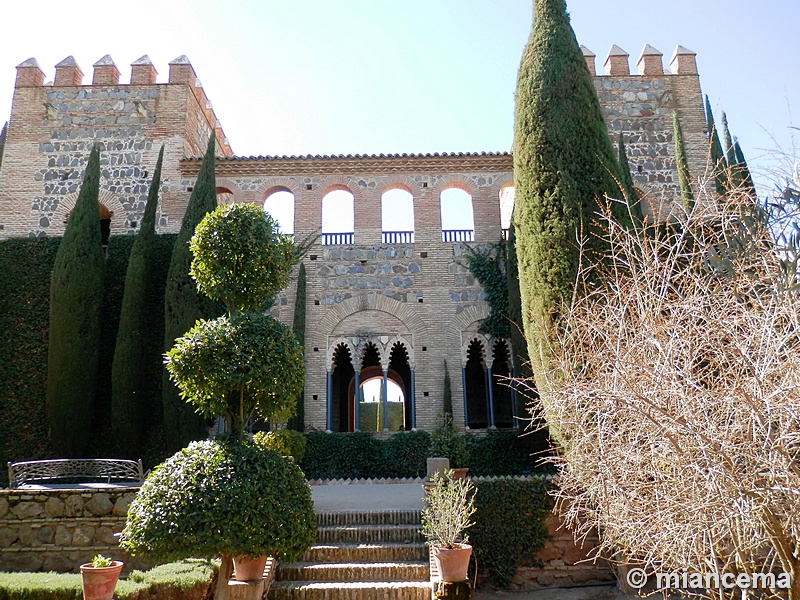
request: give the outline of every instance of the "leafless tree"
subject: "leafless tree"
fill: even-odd
[[[604,224],[613,253],[603,277],[577,281],[575,299],[564,315],[544,415],[561,433],[558,501],[569,526],[579,535],[599,531],[601,553],[655,572],[683,572],[713,574],[789,573],[792,588],[748,590],[749,597],[800,599],[800,300],[795,257],[788,254],[763,203],[745,194],[732,193],[727,199],[707,202],[677,223],[650,229],[646,235],[621,228],[607,216]],[[718,588],[701,592],[713,598],[743,597],[742,591]]]

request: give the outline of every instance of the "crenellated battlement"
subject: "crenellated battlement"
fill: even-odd
[[[223,155],[233,154],[229,142],[195,71],[187,56],[182,54],[168,64],[169,72],[167,84],[156,83],[157,71],[150,58],[146,54],[131,64],[131,74],[129,84],[120,84],[120,72],[111,56],[107,54],[93,64],[93,72],[91,84],[87,86],[83,84],[84,73],[73,56],[68,56],[55,66],[55,77],[53,83],[45,83],[46,75],[35,58],[30,58],[18,65],[15,88],[48,87],[57,88],[68,87],[99,88],[133,86],[178,85],[188,86],[196,98],[206,120],[214,130]]]
[[[661,52],[649,44],[645,44],[636,63],[639,76],[646,76],[697,75],[696,54],[681,45],[676,46],[669,64],[669,71],[664,70]],[[605,73],[598,75],[595,64],[596,54],[583,45],[580,46],[591,74],[597,76],[631,76],[629,61],[630,54],[614,43],[609,51],[603,64]]]

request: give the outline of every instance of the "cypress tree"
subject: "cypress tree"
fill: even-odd
[[[513,221],[509,228],[507,246],[507,264],[506,268],[508,291],[508,317],[511,322],[510,327],[511,356],[514,378],[525,381],[527,385],[533,385],[528,349],[523,331],[522,313],[519,276],[516,248],[516,236]],[[526,396],[520,393],[515,394],[516,402],[516,415],[524,414]]]
[[[695,200],[691,185],[691,178],[686,158],[681,128],[677,113],[673,111],[673,123],[676,163],[679,180],[681,203],[687,215],[691,214],[695,204]]]
[[[736,163],[735,152],[732,137],[729,128],[726,113],[723,111],[721,115],[722,129],[722,145],[723,153],[727,167],[731,167]]]
[[[644,216],[642,211],[640,194],[635,187],[632,176],[624,142],[624,134],[620,132],[618,152],[618,158],[621,176],[622,190],[630,208],[630,214],[633,221],[638,224],[642,224],[644,220]]]
[[[148,341],[151,337],[151,324],[147,315],[148,298],[152,289],[156,215],[164,150],[163,145],[159,153],[140,229],[133,244],[129,257],[112,369],[112,396],[111,401],[112,431],[123,456],[137,458],[141,456],[141,441],[144,419],[149,404],[145,394],[148,387],[143,376],[153,357],[148,355]]]
[[[4,148],[7,136],[7,131],[8,123],[6,122],[0,131],[0,168],[2,165],[3,156],[4,152]]]
[[[725,159],[710,103],[707,94],[705,100],[705,106],[707,126],[710,148],[710,158],[712,167],[714,171],[716,193],[720,195],[725,194],[726,188],[726,177],[725,173],[726,169]]]
[[[293,328],[294,334],[298,342],[305,347],[306,302],[306,272],[304,264],[301,262],[299,266],[296,294],[295,308],[293,320]],[[304,429],[304,389],[298,397],[296,405],[296,414],[288,421],[288,428],[302,432]]]
[[[756,197],[756,191],[753,179],[739,142],[737,139],[734,143],[734,152],[736,167],[735,172],[738,179],[737,181],[737,185],[742,187],[745,192],[752,197]]]
[[[449,416],[449,422],[452,423],[453,406],[452,401],[452,392],[451,379],[450,377],[446,359],[444,359],[443,364],[444,375],[443,388],[443,423],[445,426],[448,422],[448,414]]]
[[[570,24],[564,0],[535,0],[532,32],[523,53],[518,75],[515,114],[514,166],[516,198],[514,216],[523,323],[537,388],[544,395],[544,374],[549,368],[549,353],[560,308],[571,299],[581,256],[578,243],[584,243],[584,257],[593,262],[607,252],[600,237],[590,235],[599,205],[606,194],[619,197],[619,168],[607,131],[591,76]],[[623,223],[629,223],[628,205],[614,201],[612,205],[616,217]]]
[[[168,273],[165,292],[165,312],[164,349],[168,350],[172,348],[177,338],[181,337],[192,328],[199,319],[213,316],[213,303],[198,294],[196,284],[189,274],[192,255],[189,249],[189,242],[197,225],[207,213],[216,208],[215,154],[215,139],[212,133],[175,243]],[[206,437],[207,431],[202,419],[180,398],[178,390],[165,369],[163,377],[163,391],[162,395],[165,428],[169,450],[176,450],[193,440]]]
[[[99,221],[99,183],[100,177],[99,148],[95,144],[89,156],[81,189],[57,252],[51,277],[49,343],[46,402],[51,441],[61,457],[81,457],[90,441],[93,411],[96,392],[100,337],[100,313],[103,296],[104,262]]]

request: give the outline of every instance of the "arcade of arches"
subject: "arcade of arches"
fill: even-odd
[[[327,431],[346,432],[360,431],[375,432],[386,431],[390,432],[416,429],[416,396],[413,351],[407,341],[400,339],[388,345],[364,336],[334,340],[327,373],[326,426]],[[472,339],[468,342],[466,363],[462,366],[462,383],[465,424],[466,429],[512,428],[517,426],[516,422],[514,390],[509,385],[508,378],[512,375],[508,341],[504,340],[490,342],[481,336]],[[386,348],[382,357],[381,346]]]

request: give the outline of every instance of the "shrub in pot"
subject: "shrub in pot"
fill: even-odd
[[[90,563],[81,564],[80,569],[82,577],[82,587],[84,600],[111,600],[113,596],[119,576],[123,566],[123,562],[110,559],[101,555],[96,555]]]
[[[431,485],[425,487],[424,507],[421,514],[422,532],[426,538],[440,577],[443,581],[467,581],[467,570],[472,549],[468,542],[466,530],[474,524],[471,518],[475,511],[474,502],[475,488],[472,482],[464,478],[454,478],[452,470],[435,474]]]
[[[452,414],[445,413],[443,425],[434,431],[431,435],[430,457],[443,457],[449,459],[450,468],[456,471],[456,477],[464,477],[466,473],[469,457],[467,441],[464,435],[453,425]]]
[[[144,483],[129,509],[127,521],[119,544],[131,554],[145,553],[158,560],[170,561],[191,557],[204,558],[242,556],[252,557],[273,556],[281,560],[294,561],[310,548],[316,533],[316,521],[310,488],[298,466],[273,450],[257,446],[253,442],[224,438],[194,442],[156,467]]]

